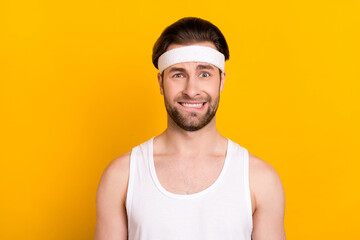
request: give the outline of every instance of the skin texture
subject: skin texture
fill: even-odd
[[[219,73],[218,69],[210,64],[194,62],[195,63],[181,63],[171,66],[164,71],[164,79],[158,74],[160,92],[164,97],[168,114],[167,129],[154,139],[154,160],[156,173],[162,186],[168,191],[178,194],[192,194],[203,190],[210,186],[218,177],[223,166],[227,147],[227,139],[219,133],[216,127],[216,115],[210,119],[206,125],[202,126],[210,109],[215,106],[224,87],[226,72]],[[279,176],[274,168],[268,163],[250,153],[249,158],[251,199],[253,216],[253,227],[252,240],[286,240],[284,226],[285,198],[284,190]],[[97,220],[95,234],[95,240],[127,240],[126,194],[129,174],[130,151],[113,160],[104,171],[98,187],[96,202],[97,210]],[[182,102],[191,103],[207,102],[201,109],[195,109],[182,106]],[[177,111],[177,117],[184,121],[181,127],[170,111]],[[196,44],[216,48],[211,42],[202,42]],[[168,50],[182,46],[174,44],[169,46]],[[201,129],[194,131],[189,131],[188,127]]]

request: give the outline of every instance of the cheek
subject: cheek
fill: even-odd
[[[164,92],[165,94],[168,99],[171,99],[175,97],[178,92],[179,94],[179,92],[176,87],[170,84],[166,84],[163,86]]]
[[[208,82],[210,83],[203,84],[202,88],[204,92],[211,96],[215,96],[219,95],[219,93],[220,87],[219,82]]]
[[[164,83],[163,87],[166,93],[169,95],[169,94],[173,94],[181,92],[183,88],[182,84],[179,82],[172,81],[168,81]]]

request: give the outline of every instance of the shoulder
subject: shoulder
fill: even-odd
[[[103,173],[102,179],[103,178],[108,178],[121,180],[122,178],[126,178],[129,174],[130,158],[131,152],[128,152],[121,155],[115,159],[111,161],[105,169]]]
[[[279,176],[277,172],[274,167],[267,162],[254,155],[251,153],[249,153],[249,169],[256,181],[257,180],[264,180],[264,179],[268,180],[272,179],[273,180],[279,179]]]
[[[131,151],[128,152],[123,154],[111,161],[108,165],[104,171],[104,173],[106,173],[110,175],[118,173],[123,173],[127,171],[130,163],[130,159]]]
[[[279,175],[273,166],[269,164],[269,163],[250,153],[249,154],[249,177],[251,193],[253,199],[255,204],[255,210],[262,206],[267,204],[267,203],[275,200],[282,205],[284,205],[284,191],[282,183]]]
[[[128,152],[121,155],[115,159],[111,161],[105,169],[101,177],[98,188],[97,193],[97,201],[101,201],[102,198],[108,199],[115,198],[124,202],[126,198],[127,187],[128,183],[130,163],[130,158],[131,152]]]
[[[126,199],[127,186],[128,182],[130,158],[130,152],[128,152],[111,161],[104,171],[101,177],[97,191],[96,198],[96,222],[95,235],[94,239],[126,239],[127,233]]]

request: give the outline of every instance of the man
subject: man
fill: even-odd
[[[247,240],[285,240],[284,219],[285,199],[281,180],[273,167],[250,153],[245,149],[219,133],[216,127],[216,111],[218,107],[220,94],[223,90],[226,74],[224,69],[225,61],[229,59],[229,51],[226,41],[219,29],[209,22],[198,18],[183,18],[166,28],[155,44],[153,50],[153,64],[159,69],[158,78],[161,93],[164,97],[165,106],[167,111],[167,128],[161,135],[154,137],[111,162],[104,172],[99,184],[97,195],[97,221],[95,233],[95,240],[135,239],[168,240],[179,239],[190,240],[211,239],[224,240],[228,239]]]

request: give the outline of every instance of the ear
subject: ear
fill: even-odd
[[[226,78],[226,74],[225,69],[224,72],[223,70],[221,74],[220,85],[220,92],[222,92],[224,88],[225,78]]]
[[[157,75],[159,85],[160,89],[161,96],[162,95],[164,95],[163,84],[163,82],[162,77],[160,71]]]

